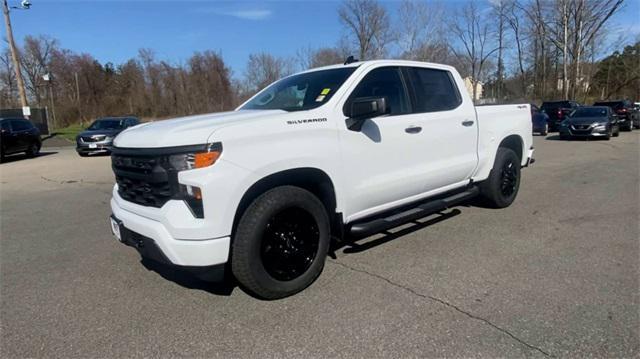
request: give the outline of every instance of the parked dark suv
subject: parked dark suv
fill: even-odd
[[[615,101],[602,101],[594,103],[594,106],[606,106],[611,108],[614,113],[618,116],[619,122],[621,129],[628,131],[632,131],[634,127],[640,128],[640,119],[635,108],[633,103],[628,100],[619,100]]]
[[[0,118],[0,161],[3,161],[6,155],[17,153],[24,152],[30,157],[34,157],[38,155],[42,144],[40,136],[40,131],[29,121],[25,119],[15,118]]]
[[[110,117],[97,119],[88,128],[76,137],[77,151],[80,156],[86,156],[90,154],[106,153],[110,153],[113,141],[116,135],[129,127],[139,124],[139,120],[134,117]]]
[[[547,102],[543,102],[540,109],[546,113],[549,117],[549,131],[558,131],[559,126],[561,122],[567,118],[569,114],[579,107],[580,107],[580,104],[574,101],[549,101]]]

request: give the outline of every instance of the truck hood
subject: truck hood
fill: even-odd
[[[215,130],[242,121],[255,120],[280,114],[286,114],[286,111],[278,110],[243,110],[184,117],[154,122],[145,123],[128,129],[120,133],[114,140],[114,146],[124,148],[147,148],[168,147],[199,144],[204,144]]]

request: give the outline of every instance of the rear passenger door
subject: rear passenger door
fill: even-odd
[[[411,124],[422,128],[419,149],[420,172],[423,178],[423,191],[426,192],[440,189],[467,181],[471,176],[477,165],[478,124],[476,120],[475,108],[469,97],[463,97],[460,92],[466,89],[459,89],[453,76],[449,71],[440,69],[413,67],[402,68],[409,83],[412,96],[412,114],[406,117]]]

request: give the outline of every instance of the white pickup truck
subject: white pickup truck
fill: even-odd
[[[521,168],[533,162],[532,129],[529,104],[475,107],[458,72],[450,66],[419,62],[379,60],[324,67],[292,75],[275,82],[231,112],[200,115],[138,125],[121,132],[115,140],[111,159],[116,181],[111,202],[113,232],[121,242],[136,247],[142,256],[178,266],[203,267],[222,265],[230,269],[242,287],[258,297],[273,299],[291,295],[309,286],[322,271],[331,240],[367,236],[447,208],[480,194],[492,207],[508,207],[514,200],[519,189]]]

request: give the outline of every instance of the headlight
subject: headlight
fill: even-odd
[[[215,143],[203,147],[202,151],[197,151],[168,155],[165,159],[165,163],[164,167],[171,171],[179,172],[182,171],[208,167],[213,165],[221,155],[223,146],[219,143]],[[180,192],[187,205],[192,211],[196,218],[203,218],[202,192],[200,188],[195,186],[180,184],[179,182]]]
[[[606,124],[596,124],[598,123],[591,125],[593,126],[593,130],[599,131],[606,130]]]
[[[221,149],[215,149],[210,146],[207,150],[209,152],[200,152],[177,154],[168,156],[168,161],[172,169],[179,171],[195,169],[207,167],[213,165],[219,157],[221,153]]]
[[[104,140],[104,141],[108,142],[112,142],[114,137],[112,136],[106,136]]]

